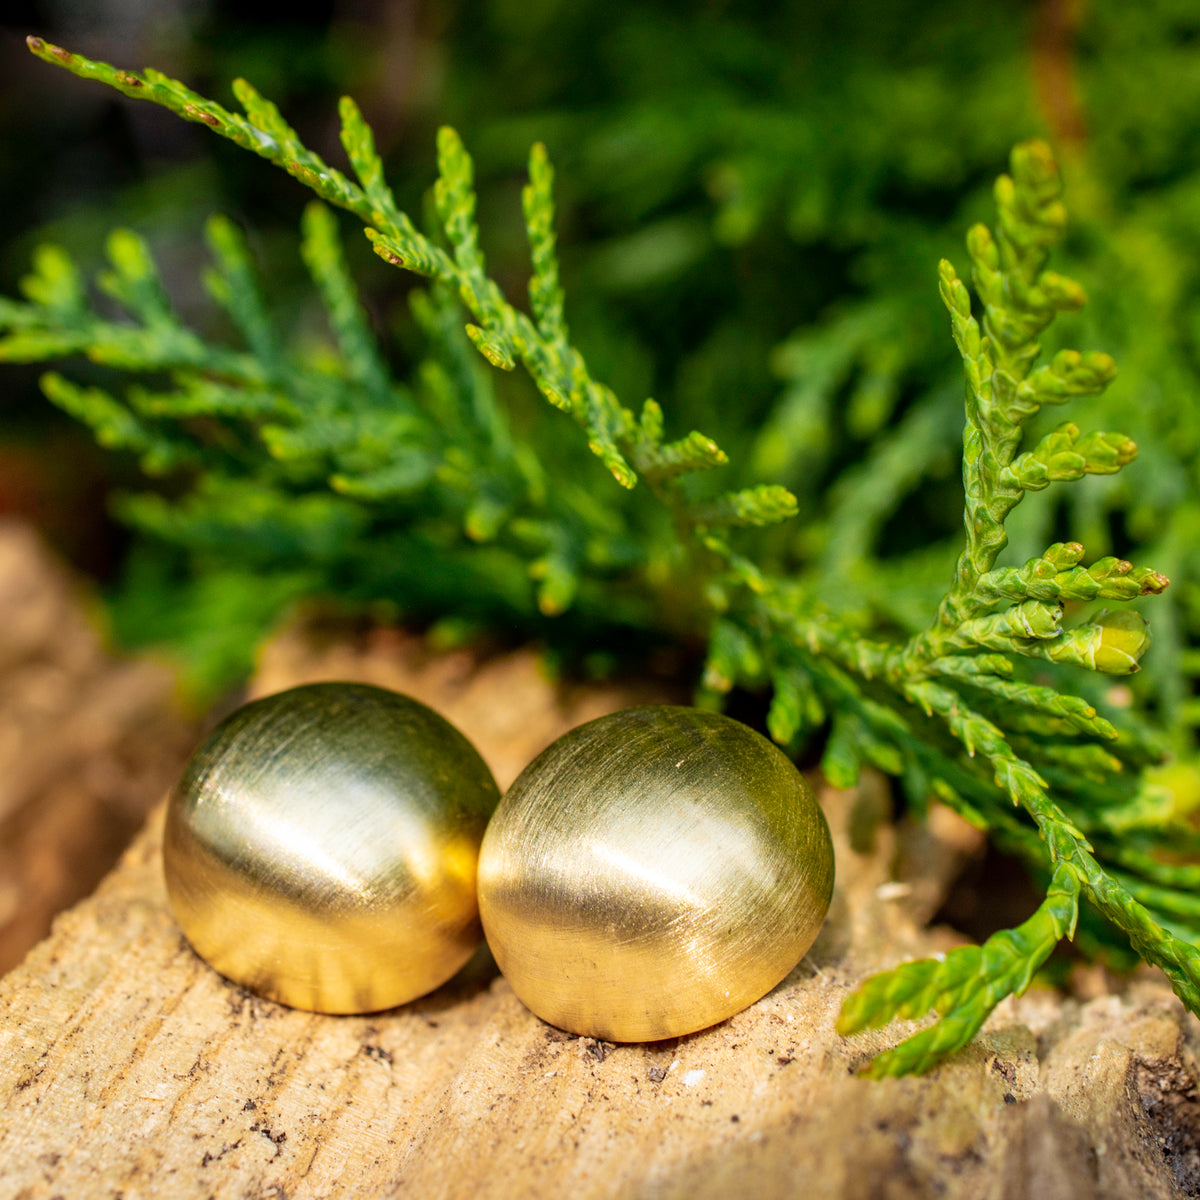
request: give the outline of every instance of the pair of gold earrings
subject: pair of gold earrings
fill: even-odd
[[[529,765],[502,799],[487,766],[465,737],[435,712],[411,698],[362,683],[321,683],[294,688],[246,705],[219,725],[191,759],[169,802],[163,853],[171,910],[196,952],[227,978],[284,1005],[327,1013],[374,1012],[416,999],[448,980],[473,954],[482,932],[515,993],[537,1016],[570,1032],[612,1041],[655,1041],[705,1028],[750,1005],[781,981],[812,944],[828,910],[834,871],[830,832],[810,790],[789,759],[761,735],[728,717],[683,707],[634,707],[568,731]]]

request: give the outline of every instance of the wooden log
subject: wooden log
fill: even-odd
[[[27,524],[0,520],[0,975],[11,968],[49,931],[52,915],[91,892],[124,850],[183,763],[196,728],[174,702],[174,678],[164,665],[120,659],[106,651],[90,613],[86,590],[50,554]]]
[[[653,1197],[973,1198],[1176,1197],[1198,1184],[1197,1027],[1158,978],[1148,977],[1083,1002],[1040,988],[1001,1006],[977,1042],[927,1078],[868,1082],[853,1073],[867,1055],[896,1039],[896,1029],[844,1041],[832,1029],[841,1000],[862,976],[909,956],[946,950],[954,936],[925,926],[931,904],[975,839],[944,812],[929,830],[897,830],[880,818],[880,781],[870,778],[859,792],[820,792],[835,838],[839,877],[830,919],[809,956],[764,1000],[711,1030],[661,1043],[623,1047],[570,1037],[539,1022],[521,1006],[484,951],[449,985],[407,1006],[365,1017],[319,1017],[267,1003],[226,982],[195,957],[171,920],[161,879],[160,812],[96,893],[57,920],[52,935],[0,983],[0,1194],[6,1197],[266,1197],[409,1196],[426,1198]],[[419,695],[459,724],[504,778],[565,726],[646,695],[614,689],[559,689],[542,677],[535,656],[525,651],[482,660],[430,655],[415,639],[386,632],[317,640],[309,628],[277,642],[265,653],[256,691],[315,678],[364,678]]]

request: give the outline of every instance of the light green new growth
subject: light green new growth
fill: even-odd
[[[1067,867],[1057,869],[1045,900],[1032,917],[1016,929],[999,931],[980,946],[961,947],[940,958],[907,963],[904,969],[872,977],[844,1003],[840,1024],[847,1030],[858,1031],[878,1027],[893,1019],[915,1019],[935,1010],[943,1019],[894,1048],[875,1057],[866,1072],[874,1077],[923,1072],[968,1043],[996,1004],[1007,995],[1022,993],[1032,980],[1033,974],[1063,937],[1073,937],[1078,913],[1079,888]]]
[[[938,961],[907,963],[867,981],[846,1003],[838,1028],[848,1034],[936,1011],[938,1022],[872,1061],[873,1076],[926,1070],[971,1039],[1000,999],[1023,990],[1061,938],[1073,936],[1081,899],[1121,930],[1140,956],[1161,967],[1188,1008],[1200,1013],[1200,905],[1192,899],[1200,868],[1167,865],[1161,847],[1196,848],[1197,836],[1162,821],[1140,769],[1157,758],[1155,740],[1115,708],[1102,715],[1086,675],[1077,695],[1052,664],[1117,675],[1134,671],[1150,640],[1142,617],[1120,607],[1068,624],[1079,604],[1122,603],[1166,588],[1165,577],[1110,557],[1086,566],[1078,543],[1055,544],[1019,568],[999,565],[1008,515],[1028,492],[1122,469],[1137,453],[1129,438],[1063,424],[1024,449],[1027,425],[1043,409],[1101,393],[1115,373],[1108,356],[1064,351],[1040,367],[1037,339],[1057,314],[1083,305],[1081,287],[1045,268],[1065,225],[1057,168],[1041,142],[1018,147],[996,190],[998,229],[973,228],[967,241],[981,317],[950,263],[940,264],[941,289],[966,375],[964,448],[965,544],[951,584],[927,628],[903,644],[866,637],[825,613],[795,580],[767,571],[733,547],[728,530],[785,520],[797,509],[787,490],[767,484],[696,501],[683,477],[724,464],[726,455],[703,433],[665,441],[663,412],[652,399],[636,415],[597,379],[569,339],[555,252],[551,168],[544,148],[534,147],[523,199],[533,265],[529,316],[508,302],[486,271],[476,225],[471,161],[453,130],[439,133],[435,203],[446,246],[421,235],[394,202],[368,127],[350,99],[341,101],[342,138],[357,183],[306,150],[274,106],[241,80],[234,86],[245,116],[228,111],[154,71],[133,75],[30,38],[35,55],[136,98],[152,100],[281,166],[327,202],[357,215],[382,259],[435,280],[435,292],[417,303],[427,329],[446,328],[455,301],[471,317],[465,334],[488,362],[506,371],[521,363],[545,398],[579,425],[588,445],[624,489],[643,479],[672,515],[679,551],[673,565],[697,596],[696,624],[709,643],[699,702],[716,705],[737,684],[771,691],[768,731],[784,745],[829,723],[822,769],[835,785],[851,786],[866,762],[900,778],[914,804],[936,796],[1050,878],[1047,900],[1025,924]],[[543,613],[570,607],[582,578],[576,547],[585,539],[597,562],[619,570],[621,538],[591,499],[563,484],[552,509],[538,468],[518,446],[483,386],[457,363],[461,428],[433,409],[456,393],[439,365],[438,385],[417,396],[391,382],[345,273],[328,211],[316,206],[306,214],[304,252],[336,333],[340,366],[319,378],[281,351],[256,291],[240,239],[227,221],[209,227],[218,269],[208,282],[246,340],[245,353],[209,346],[175,321],[143,245],[130,234],[114,235],[105,286],[137,319],[135,326],[109,324],[86,308],[81,284],[63,255],[44,251],[26,288],[29,304],[2,302],[0,356],[30,361],[83,353],[109,366],[173,371],[178,391],[116,397],[48,376],[49,396],[93,426],[101,442],[136,450],[148,471],[168,471],[201,455],[209,474],[179,506],[144,499],[140,516],[163,525],[205,512],[203,500],[225,454],[242,465],[224,520],[288,522],[292,494],[329,507],[329,521],[365,527],[374,504],[429,488],[451,489],[471,540],[500,539],[529,558]],[[195,413],[222,419],[229,443],[198,447],[178,422]],[[241,495],[255,496],[263,511],[232,510]]]

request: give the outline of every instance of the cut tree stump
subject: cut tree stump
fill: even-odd
[[[179,771],[195,737],[195,722],[185,718],[173,701],[175,680],[166,666],[119,659],[106,651],[87,612],[86,591],[47,550],[26,523],[0,520],[0,976],[14,966],[49,930],[53,915],[92,891],[146,820],[147,814]]]
[[[422,1000],[370,1017],[329,1017],[288,1010],[232,986],[195,957],[170,918],[161,877],[161,809],[98,891],[58,919],[52,933],[0,984],[0,1196],[27,1198],[251,1197],[588,1198],[949,1198],[1036,1200],[1196,1196],[1200,1174],[1197,1027],[1158,977],[1148,972],[1110,994],[1094,972],[1090,999],[1038,989],[1000,1006],[976,1043],[926,1078],[869,1082],[855,1076],[855,1067],[906,1031],[892,1029],[846,1041],[832,1029],[842,999],[863,976],[908,957],[944,951],[955,938],[925,924],[977,836],[941,808],[922,831],[880,821],[883,781],[869,775],[857,792],[820,791],[835,839],[838,879],[830,917],[815,947],[787,979],[756,1005],[711,1030],[656,1044],[621,1046],[571,1037],[540,1022],[522,1007],[483,949],[454,981]],[[542,677],[533,653],[432,655],[414,638],[390,632],[324,634],[298,627],[267,648],[254,690],[259,693],[318,678],[361,679],[409,691],[462,727],[506,784],[536,750],[572,724],[654,695],[641,687],[559,688]]]

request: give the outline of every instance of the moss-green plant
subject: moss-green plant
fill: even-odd
[[[825,729],[822,769],[835,784],[851,785],[866,762],[899,777],[916,804],[936,795],[1047,877],[1047,900],[1025,924],[937,962],[908,963],[866,982],[842,1011],[843,1033],[936,1010],[940,1021],[872,1061],[875,1076],[924,1070],[969,1041],[1000,998],[1021,990],[1061,938],[1073,936],[1082,901],[1097,911],[1200,1013],[1200,908],[1191,898],[1200,868],[1162,855],[1199,849],[1194,832],[1165,814],[1143,770],[1161,756],[1160,741],[1095,678],[1134,672],[1150,640],[1142,617],[1121,607],[1077,615],[1080,605],[1119,604],[1166,588],[1163,575],[1108,556],[1086,565],[1083,545],[1057,542],[1020,566],[1000,566],[1008,518],[1028,492],[1122,470],[1137,453],[1128,437],[1063,424],[1028,443],[1026,427],[1043,409],[1104,393],[1115,367],[1105,354],[1062,351],[1040,366],[1038,338],[1058,313],[1083,304],[1082,288],[1046,267],[1066,223],[1057,168],[1044,143],[1019,145],[996,189],[997,229],[976,226],[967,237],[980,316],[950,263],[941,263],[941,289],[965,372],[965,542],[951,583],[922,629],[906,638],[847,622],[792,574],[769,567],[738,527],[776,525],[796,513],[793,494],[770,482],[719,493],[696,482],[727,459],[713,439],[697,431],[667,440],[665,412],[651,399],[635,413],[594,376],[568,332],[555,252],[551,168],[544,148],[534,147],[523,201],[533,263],[529,314],[511,303],[487,272],[476,225],[472,162],[452,129],[438,135],[437,232],[422,233],[394,202],[369,130],[352,101],[342,101],[342,138],[354,179],[309,151],[271,103],[241,81],[235,89],[245,115],[232,112],[156,72],[124,72],[31,38],[39,57],[179,113],[286,169],[324,201],[357,216],[381,259],[432,281],[416,303],[428,347],[414,389],[393,381],[359,308],[326,207],[308,209],[303,250],[335,333],[336,353],[319,362],[285,352],[258,297],[244,245],[228,221],[209,225],[216,269],[208,284],[245,341],[238,351],[197,338],[171,311],[144,245],[131,233],[115,234],[102,286],[133,319],[117,322],[96,312],[63,254],[44,250],[20,301],[0,306],[0,357],[27,362],[82,353],[111,368],[168,377],[169,387],[128,387],[123,397],[48,375],[46,394],[92,426],[104,443],[136,452],[149,472],[181,472],[182,495],[129,500],[126,514],[162,536],[221,555],[291,563],[302,591],[308,570],[357,571],[359,595],[424,593],[468,616],[482,593],[490,613],[526,611],[521,581],[530,575],[541,614],[575,611],[708,644],[698,701],[715,705],[737,684],[771,693],[767,727],[782,744]],[[616,481],[617,489],[581,482],[577,457],[558,460],[505,419],[478,367],[462,357],[468,344],[501,371],[521,366]],[[641,481],[650,505],[620,498]]]

